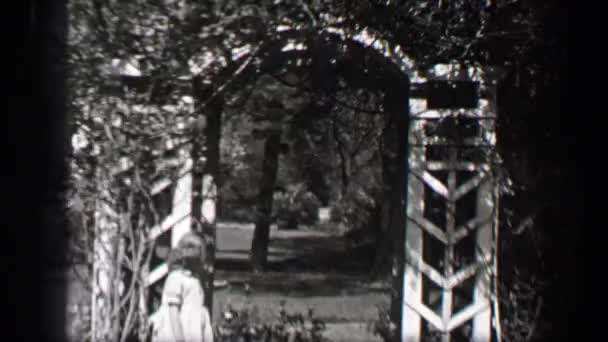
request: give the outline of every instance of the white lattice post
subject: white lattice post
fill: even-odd
[[[494,244],[492,254],[493,263],[492,266],[492,289],[493,295],[492,299],[493,309],[492,326],[494,330],[497,342],[502,342],[502,336],[500,306],[498,288],[498,277],[499,269],[498,265],[499,259],[499,219],[500,189],[495,178],[493,186],[493,205],[494,209],[493,216],[493,228],[492,226]],[[488,76],[484,85],[487,101],[487,109],[491,116],[498,117],[497,104],[497,84],[502,76],[496,73]],[[493,145],[496,143],[496,122],[490,122],[486,130]],[[490,165],[494,165],[495,161],[494,156],[490,156]]]
[[[455,246],[453,237],[455,232],[456,196],[456,172],[455,167],[457,159],[457,150],[453,147],[449,148],[448,175],[448,193],[446,204],[446,233],[447,239],[444,254],[444,276],[447,280],[454,274],[454,252]],[[448,286],[443,286],[442,293],[442,318],[445,329],[442,334],[442,342],[450,342],[450,332],[447,328],[450,324],[453,312],[453,295],[452,288]]]
[[[492,313],[498,314],[494,296],[492,282],[496,276],[497,203],[498,191],[491,172],[494,149],[496,141],[495,128],[496,117],[494,80],[483,79],[490,77],[484,69],[463,67],[456,65],[438,65],[427,74],[428,79],[421,79],[410,101],[410,124],[409,139],[410,143],[408,187],[408,200],[406,232],[406,260],[403,291],[402,341],[417,342],[424,338],[420,323],[425,323],[441,334],[443,342],[449,342],[455,329],[468,336],[465,329],[459,329],[471,321],[472,328],[469,336],[473,342],[491,342],[493,325],[499,331],[497,318],[492,326]],[[430,83],[426,81],[440,81],[445,89],[456,89],[454,81],[478,85],[481,97],[476,108],[469,108],[472,101],[460,104],[466,108],[447,108],[429,109]],[[442,242],[443,266],[432,265],[424,259],[423,246],[427,238]],[[440,312],[433,311],[434,303],[423,296],[424,276],[442,289]],[[474,206],[475,216],[457,225],[457,217],[467,215],[465,211],[461,216],[457,211],[456,203],[476,191],[476,204],[464,204]],[[445,200],[445,224],[441,227],[426,214],[425,207],[441,204]],[[471,121],[478,128],[476,136],[464,136],[466,129],[461,131],[458,124]],[[458,242],[470,236],[475,240],[476,248],[474,253],[458,246]],[[473,290],[472,302],[466,302],[453,291],[458,287],[465,291]],[[461,265],[456,255],[475,258],[471,264]],[[469,173],[473,177],[458,185],[459,172]],[[425,203],[425,185],[434,194],[432,202]],[[475,282],[472,288],[464,283],[472,276]],[[427,149],[434,149],[442,154],[430,153],[430,158],[425,155]],[[447,173],[446,180],[438,178],[436,171]],[[471,156],[460,155],[460,151],[475,151]],[[456,311],[457,305],[463,305],[462,309]]]
[[[170,229],[171,231],[171,248],[176,247],[180,239],[191,230],[192,182],[192,174],[193,160],[188,157],[180,169],[177,179],[173,182],[167,179],[159,182],[152,188],[152,194],[154,195],[159,193],[168,187],[175,186],[172,202],[172,209],[169,215],[163,219],[159,224],[151,229],[149,239],[154,240]],[[146,265],[146,286],[149,287],[161,280],[169,271],[168,262],[164,262],[153,269],[148,270],[149,265]],[[153,324],[157,321],[159,312],[151,313],[148,321]],[[187,156],[188,151],[184,150],[180,150],[180,155],[183,157]],[[142,298],[142,301],[147,302],[147,298]]]
[[[201,217],[204,223],[202,232],[206,243],[207,249],[205,257],[205,264],[204,266],[206,274],[203,280],[205,292],[205,303],[211,315],[213,308],[213,290],[215,275],[215,252],[217,243],[216,228],[217,205],[218,195],[217,183],[212,174],[208,173],[203,175],[202,180],[202,200]]]
[[[173,198],[172,213],[170,215],[181,218],[173,226],[171,234],[171,248],[176,247],[180,239],[191,230],[191,220],[190,216],[192,199],[191,193],[192,189],[192,173],[190,172],[192,168],[192,159],[188,158],[182,167],[180,174],[181,175],[177,182]]]
[[[421,317],[416,308],[421,306],[422,294],[422,274],[417,266],[422,261],[423,245],[423,232],[410,218],[422,216],[424,209],[424,186],[421,180],[425,155],[424,147],[421,143],[424,137],[423,122],[418,120],[411,120],[409,132],[409,153],[408,160],[411,176],[408,177],[407,197],[406,245],[405,249],[406,259],[404,268],[403,293],[403,307],[401,336],[401,341],[416,342],[420,341],[421,325]],[[415,114],[426,109],[426,99],[410,99],[410,113]]]
[[[476,239],[477,243],[476,258],[477,262],[489,263],[476,275],[474,298],[475,302],[484,304],[484,310],[478,313],[473,320],[473,340],[478,341],[490,341],[492,334],[492,315],[491,304],[493,296],[492,291],[492,275],[496,273],[495,264],[497,256],[493,252],[497,243],[495,234],[497,222],[497,204],[498,196],[497,185],[491,177],[487,177],[483,183],[479,185],[477,199],[477,216],[485,220],[478,229]],[[484,153],[485,162],[491,168],[496,140],[495,130],[496,104],[494,80],[487,80],[481,86],[482,93],[485,94],[483,113],[487,119],[480,120],[479,136],[485,148]],[[499,322],[495,322],[495,327],[499,327]]]
[[[213,225],[216,223],[217,191],[217,186],[215,181],[212,175],[206,174],[203,178],[203,183],[202,192],[203,196],[202,209],[202,218],[209,224]]]
[[[476,277],[474,295],[474,302],[482,308],[475,316],[473,320],[473,337],[474,341],[491,341],[491,309],[490,305],[491,295],[491,263],[486,267],[482,267]],[[477,245],[476,258],[477,262],[488,263],[491,259],[491,252],[493,241],[492,230],[493,220],[489,219],[478,228],[476,239]],[[492,184],[488,179],[478,188],[477,211],[477,216],[491,218],[493,211],[493,197]]]

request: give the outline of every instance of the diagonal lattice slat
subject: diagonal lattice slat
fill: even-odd
[[[167,263],[165,262],[158,266],[153,270],[149,272],[147,277],[146,280],[146,286],[150,286],[154,284],[161,279],[167,274],[169,269]]]
[[[420,254],[413,251],[407,251],[406,260],[410,266],[419,271],[425,275],[437,285],[442,288],[444,288],[447,286],[448,282],[439,271],[438,271],[433,267],[425,262]]]
[[[444,244],[448,244],[448,236],[438,227],[433,223],[424,217],[420,215],[413,215],[408,218],[412,221],[422,229],[440,241]]]
[[[440,316],[435,313],[422,303],[418,301],[410,300],[406,300],[405,304],[421,316],[428,322],[432,324],[436,329],[442,332],[447,331],[444,323]]]
[[[427,171],[423,171],[422,173],[422,177],[421,177],[425,184],[429,186],[432,190],[446,199],[448,199],[448,190],[446,186],[439,180]]]
[[[457,243],[464,238],[470,233],[475,232],[477,228],[481,225],[485,224],[492,221],[493,217],[490,216],[486,217],[475,216],[475,217],[465,223],[457,228],[451,238],[452,238],[453,243]]]
[[[455,201],[461,198],[471,191],[479,186],[483,182],[489,180],[489,176],[484,173],[480,173],[457,188],[453,194],[453,200]]]
[[[465,267],[449,277],[446,281],[446,287],[450,289],[460,285],[465,281],[471,277],[477,274],[480,269],[488,265],[491,261],[491,254],[487,254],[485,259],[474,263]]]
[[[479,313],[490,309],[489,302],[487,301],[479,301],[475,302],[464,309],[458,312],[452,316],[446,327],[447,332],[451,331],[465,323],[465,322],[470,320]]]
[[[165,218],[161,224],[153,227],[150,232],[149,239],[151,241],[157,238],[162,234],[169,230],[175,225],[188,218],[190,214],[189,212],[187,213],[183,213],[179,215],[172,214]]]

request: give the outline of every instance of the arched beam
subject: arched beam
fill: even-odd
[[[240,89],[255,82],[262,74],[269,73],[282,69],[299,70],[303,65],[297,65],[297,60],[306,60],[312,58],[322,58],[330,71],[342,77],[352,86],[359,88],[374,90],[385,90],[398,84],[404,84],[410,79],[416,80],[420,79],[416,66],[402,51],[400,47],[380,38],[373,40],[373,35],[366,31],[350,37],[338,30],[327,29],[320,32],[312,32],[294,29],[277,32],[276,35],[265,41],[251,51],[256,55],[257,63],[250,63],[245,70],[238,75],[238,79],[231,82],[230,90]],[[224,77],[232,74],[249,56],[242,58],[224,71]]]

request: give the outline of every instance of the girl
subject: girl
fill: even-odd
[[[152,320],[153,328],[152,342],[213,342],[213,333],[209,313],[204,304],[204,291],[197,276],[201,269],[201,262],[205,254],[206,247],[202,238],[193,232],[188,232],[180,240],[176,248],[172,250],[168,260],[169,268],[169,273],[165,282],[162,295],[161,305]]]

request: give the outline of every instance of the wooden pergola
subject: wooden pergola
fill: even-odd
[[[405,269],[403,274],[401,335],[400,340],[404,342],[417,342],[432,331],[440,333],[444,342],[453,340],[453,334],[469,325],[469,332],[464,334],[470,341],[485,342],[500,340],[500,319],[496,293],[498,221],[498,188],[494,171],[496,136],[496,85],[499,73],[496,69],[453,65],[438,65],[426,73],[418,73],[412,78],[409,101],[408,164],[407,187],[404,194],[407,198],[407,219],[405,225]],[[170,230],[171,246],[175,246],[180,237],[192,228],[192,159],[187,157],[176,182],[167,180],[159,182],[153,191],[154,196],[170,186],[175,187],[171,212],[158,226],[152,229],[149,237],[152,241]],[[94,274],[93,327],[95,327],[95,313],[103,309],[104,303],[97,300],[101,293],[115,290],[104,276],[104,270],[111,268],[110,253],[95,253]],[[203,195],[202,216],[208,223],[215,224],[217,190],[212,179],[204,178],[201,191]],[[95,249],[112,252],[112,228],[98,220],[96,231]],[[165,262],[148,272],[147,285],[151,286],[161,280],[169,271]],[[463,93],[468,100],[460,103],[447,101],[434,95],[437,89]],[[189,145],[182,145],[183,153],[190,156]]]

